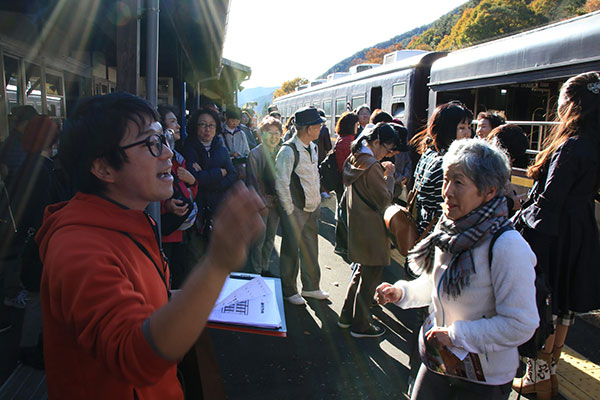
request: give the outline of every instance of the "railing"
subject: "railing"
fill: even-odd
[[[542,146],[547,135],[551,127],[559,124],[558,122],[544,121],[507,121],[506,124],[513,124],[518,125],[522,127],[529,127],[529,132],[525,129],[524,129],[529,141],[529,149],[527,150],[527,154],[536,155],[542,150]]]

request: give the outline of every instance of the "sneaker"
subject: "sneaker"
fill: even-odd
[[[366,331],[360,332],[351,331],[350,333],[352,337],[357,338],[373,338],[382,336],[386,331],[384,327],[379,326],[372,324],[371,323],[369,327]]]
[[[307,303],[306,302],[302,296],[299,294],[297,293],[292,296],[286,297],[285,300],[295,305],[304,305]]]
[[[12,328],[12,324],[7,320],[8,321],[0,321],[0,334],[8,331]]]
[[[323,291],[319,289],[318,290],[308,291],[302,291],[302,297],[311,298],[313,298],[319,300],[324,300],[329,298],[329,293]]]
[[[10,307],[22,309],[24,309],[26,305],[28,298],[28,292],[25,290],[21,290],[14,298],[6,297],[4,299],[4,305]]]
[[[321,197],[325,199],[330,199],[331,197],[331,195],[327,192],[323,191],[325,192],[321,192]]]
[[[351,324],[351,321],[347,321],[340,317],[337,322],[338,327],[345,329],[350,328]]]

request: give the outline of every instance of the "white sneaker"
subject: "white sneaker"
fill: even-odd
[[[329,293],[323,291],[319,289],[320,290],[306,291],[302,291],[302,295],[303,297],[312,298],[320,300],[324,300],[329,298]]]
[[[297,293],[292,296],[286,297],[285,300],[295,305],[304,305],[307,303],[306,302],[302,296],[299,294]]]

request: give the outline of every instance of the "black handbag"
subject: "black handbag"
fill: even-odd
[[[178,184],[179,180],[174,174],[173,193],[171,199],[175,199],[183,201],[188,207],[187,212],[181,216],[171,213],[167,213],[161,214],[161,232],[162,236],[168,236],[180,228],[188,218],[195,208],[194,202],[192,198],[185,195],[181,190]]]
[[[543,268],[539,263],[539,255],[535,254],[538,258],[538,263],[535,267],[536,279],[535,277],[536,302],[539,318],[539,325],[533,335],[529,340],[518,347],[519,353],[522,357],[536,358],[538,353],[544,345],[547,338],[554,332],[554,328],[552,312],[552,292],[546,278]],[[536,243],[544,241],[542,233],[537,232],[528,226],[521,216],[523,210],[533,203],[538,186],[537,181],[530,193],[529,199],[522,206],[522,207],[512,219],[514,227],[529,244],[535,253],[535,248],[546,247],[545,243],[536,245]]]

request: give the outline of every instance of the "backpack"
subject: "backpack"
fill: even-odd
[[[286,146],[292,149],[294,153],[294,164],[291,176],[290,183],[290,190],[292,199],[294,206],[304,210],[305,202],[305,195],[304,190],[301,184],[299,176],[295,172],[297,166],[299,162],[299,153],[295,145],[290,141],[283,143],[283,146]]]
[[[549,287],[546,282],[544,272],[536,265],[535,270],[536,276],[535,280],[536,298],[536,303],[539,319],[539,325],[531,338],[526,342],[518,346],[519,355],[523,357],[536,358],[538,352],[544,345],[547,338],[554,332],[553,323],[551,301],[551,293]],[[493,254],[493,246],[496,240],[505,232],[514,229],[510,226],[505,226],[493,234],[489,247],[489,266],[491,269]]]
[[[336,158],[336,153],[332,150],[327,153],[327,154],[319,166],[319,170],[321,185],[328,191],[332,191],[336,189],[341,185],[342,177],[341,173],[338,168]]]
[[[21,271],[20,276],[21,282],[26,289],[32,292],[39,292],[43,265],[40,259],[38,246],[34,239],[39,226],[22,226],[20,229],[26,234],[20,254]],[[52,168],[48,177],[49,181],[47,202],[49,205],[69,200],[73,196],[75,191],[67,173],[62,166],[58,158],[52,158]]]

